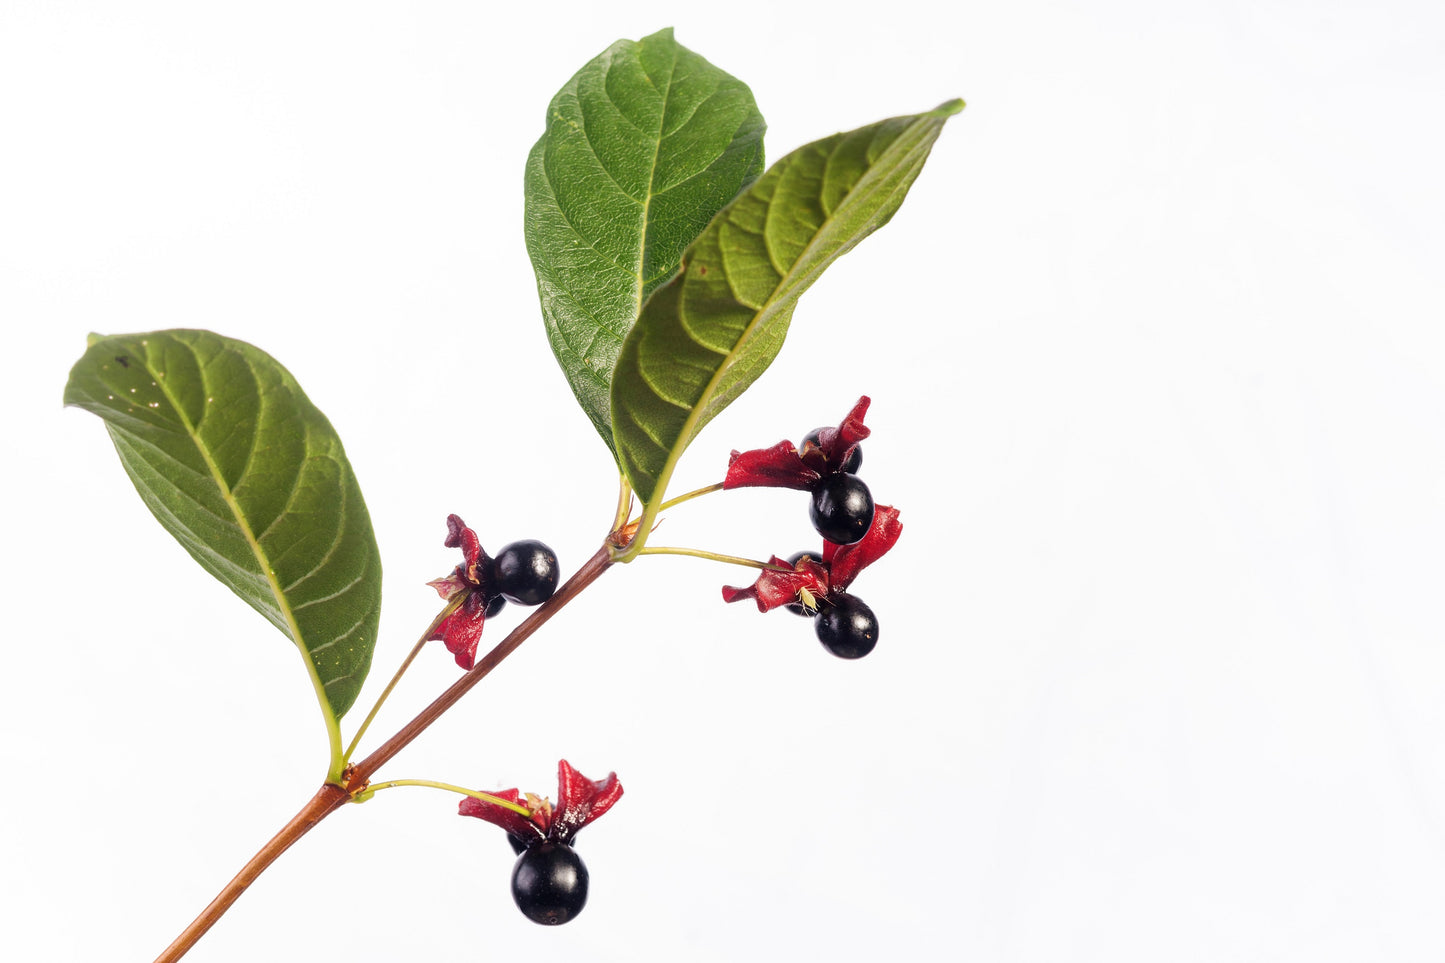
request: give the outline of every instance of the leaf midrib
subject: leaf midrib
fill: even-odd
[[[649,220],[651,200],[658,194],[655,190],[658,164],[664,133],[668,104],[671,94],[678,60],[677,45],[673,44],[666,85],[659,114],[653,157],[650,165],[647,192],[642,204],[640,242],[637,254],[635,277],[636,281],[636,291],[633,315],[633,324],[640,315],[645,299],[644,295],[645,283],[643,275],[651,230]]]
[[[341,746],[339,723],[325,693],[325,686],[304,643],[302,633],[266,554],[260,545],[222,473],[177,398],[167,388],[164,376],[152,367],[147,353],[143,352],[144,368],[168,402],[198,452],[253,555],[286,623],[293,642],[301,652],[307,671],[320,702],[327,726],[333,760],[340,758]],[[206,364],[197,355],[198,369],[204,388],[206,383]],[[265,405],[263,396],[259,400],[256,431],[260,428],[261,412]],[[195,349],[188,345],[187,349],[195,356]],[[210,397],[209,389],[204,393]]]

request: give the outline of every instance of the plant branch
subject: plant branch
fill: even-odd
[[[347,785],[356,789],[362,788],[372,774],[418,736],[555,614],[605,572],[612,564],[608,548],[605,544],[575,572],[548,601],[544,602],[488,653],[475,663],[474,667],[449,687],[411,721],[376,750],[355,766],[349,775]]]
[[[296,816],[248,861],[244,867],[154,962],[173,963],[183,957],[276,858],[327,816],[367,789],[368,778],[427,728],[555,614],[613,565],[606,543],[560,587],[551,599],[539,606],[467,672],[375,751],[357,764],[348,768],[342,777],[344,786],[328,781]]]
[[[201,913],[157,958],[155,963],[171,963],[180,959],[214,924],[252,883],[287,849],[320,822],[350,799],[350,794],[343,788],[327,782],[296,815],[253,856]]]

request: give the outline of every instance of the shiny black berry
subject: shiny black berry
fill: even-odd
[[[856,474],[861,466],[862,458],[860,445],[855,445],[849,456],[838,470],[850,474]],[[819,444],[820,434],[823,429],[819,428],[808,433],[804,438],[800,450],[807,447],[809,442],[815,445]]]
[[[825,475],[814,489],[810,514],[815,530],[826,540],[839,544],[851,544],[861,539],[869,531],[874,515],[874,502],[866,484],[855,475],[841,473]]]
[[[789,565],[796,567],[797,563],[806,556],[818,562],[822,562],[821,552],[816,551],[805,551],[795,553],[787,559]],[[810,609],[799,603],[788,603],[783,608],[800,616],[809,617],[816,615],[817,609]]]
[[[564,843],[543,840],[525,851],[516,862],[512,876],[512,894],[517,905],[528,918],[540,924],[553,925],[565,923],[580,913],[586,903],[589,877],[586,867],[572,848]]]
[[[815,631],[819,640],[827,650],[836,656],[846,659],[858,659],[872,651],[877,642],[879,631],[878,621],[870,608],[855,596],[834,592],[830,603],[822,607],[815,620]]]
[[[507,600],[524,605],[536,605],[550,598],[557,585],[559,574],[558,560],[554,552],[542,542],[535,540],[523,540],[506,545],[493,560],[494,586]]]

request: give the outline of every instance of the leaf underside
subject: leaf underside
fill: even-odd
[[[63,400],[102,417],[125,469],[147,507],[202,567],[224,583],[293,641],[302,652],[330,731],[355,700],[369,667],[380,617],[381,562],[360,488],[334,429],[281,364],[251,345],[196,329],[96,338],[71,372]]]
[[[711,222],[684,255],[682,271],[650,297],[619,354],[612,384],[613,429],[617,455],[632,486],[646,504],[662,497],[676,460],[697,433],[760,376],[782,347],[797,299],[830,264],[891,218],[924,164],[947,118],[963,108],[962,101],[951,101],[928,113],[894,118],[808,144],[781,159]]]
[[[637,41],[619,41],[581,69],[551,100],[546,130],[528,156],[525,181],[525,232],[550,345],[580,405],[611,450],[610,382],[618,350],[648,296],[676,272],[682,253],[719,210],[762,173],[764,121],[747,86],[674,41],[671,28]]]

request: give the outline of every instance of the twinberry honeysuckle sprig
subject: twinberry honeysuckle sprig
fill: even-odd
[[[324,781],[312,799],[243,867],[156,961],[175,963],[279,855],[333,811],[382,787],[416,782],[368,783],[372,776],[611,565],[643,555],[659,511],[709,491],[753,485],[807,489],[815,528],[831,546],[863,543],[877,520],[871,491],[857,478],[866,396],[838,426],[768,449],[735,454],[723,483],[667,500],[667,482],[698,430],[750,386],[781,350],[794,303],[828,266],[892,218],[959,100],[816,140],[765,166],[762,139],[766,124],[747,87],[662,31],[639,41],[620,41],[586,64],[553,98],[525,182],[527,242],[552,350],[578,401],[605,442],[623,479],[608,540],[558,588],[556,557],[539,542],[514,543],[490,558],[475,531],[452,515],[445,544],[462,551],[462,563],[430,585],[446,600],[345,747],[341,723],[363,691],[380,634],[381,555],[360,485],[336,430],[276,359],[252,345],[203,330],[181,330],[92,337],[67,383],[65,401],[101,416],[144,503],[187,551],[295,645],[317,700],[328,752]],[[814,616],[825,644],[840,655],[861,656],[877,637],[871,611],[848,602],[848,556],[825,545],[821,559],[778,564],[692,550],[667,550],[760,568],[757,599],[783,589],[782,574],[805,572],[810,582],[792,586],[791,603]],[[405,670],[433,638],[442,641],[464,673],[360,761],[353,754]],[[596,817],[620,791],[613,776],[579,795],[565,762],[558,807],[469,799],[527,821],[527,856],[549,846],[571,852],[563,831]],[[694,88],[726,93],[688,103],[688,137],[660,137],[654,124],[625,125],[595,137],[596,117],[671,114]],[[526,402],[466,376],[447,407],[467,418]],[[505,600],[539,606],[489,651],[479,651],[483,629]],[[691,83],[666,91],[651,74],[656,64],[682,65]],[[527,465],[527,478],[575,479],[562,465]],[[455,344],[493,344],[488,330],[457,333]],[[822,628],[851,613],[854,622],[831,642]],[[640,520],[627,524],[634,490],[642,505]],[[417,452],[407,458],[431,465],[442,452]],[[642,217],[581,216],[638,209]],[[655,177],[662,170],[696,172],[682,179]]]

